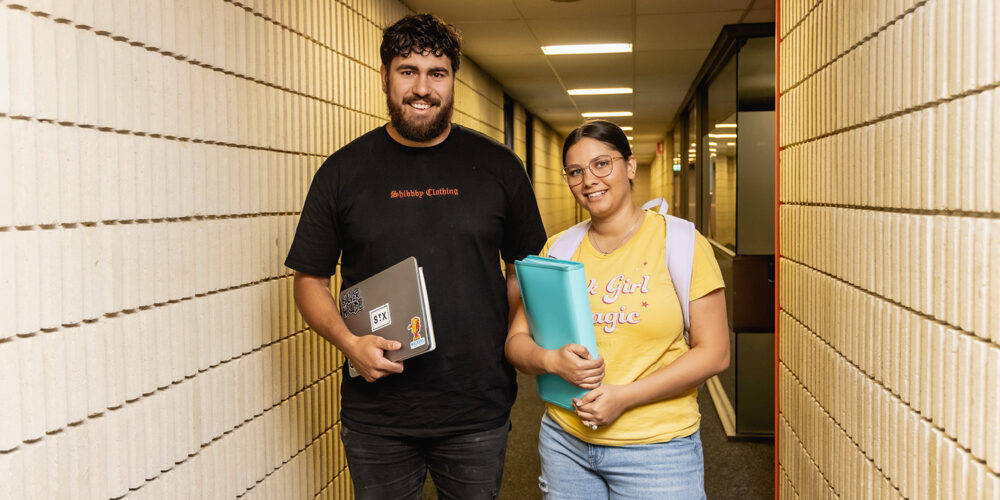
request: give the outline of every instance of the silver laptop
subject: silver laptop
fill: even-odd
[[[385,356],[391,361],[400,361],[431,351],[436,347],[422,268],[418,266],[415,257],[410,257],[340,292],[340,313],[348,327],[356,336],[375,334],[390,340],[396,340],[403,346],[395,351],[386,351]],[[350,366],[351,376],[356,376],[352,366]]]

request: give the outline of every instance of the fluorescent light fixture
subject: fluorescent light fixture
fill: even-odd
[[[631,136],[626,136],[627,140],[632,141],[633,139],[633,137]]]
[[[736,143],[734,142],[727,142],[727,146],[736,146]]]
[[[737,128],[737,124],[735,123],[717,123],[716,125],[715,123],[715,128]]]
[[[541,49],[545,55],[589,54],[616,53],[627,53],[632,52],[632,44],[626,43],[609,43],[607,44],[593,44],[571,45],[554,45],[542,46]]]
[[[632,131],[634,127],[630,126],[621,126],[620,129],[624,131]]]
[[[610,117],[629,117],[634,114],[630,111],[611,111],[607,112],[585,112],[581,114],[585,118]]]
[[[567,91],[569,95],[604,95],[627,94],[633,94],[633,88],[579,88],[577,89],[570,89]]]
[[[715,142],[709,141],[708,145],[709,144],[711,146],[717,146],[717,143]]]
[[[734,134],[711,134],[711,133],[707,135],[711,138],[721,139],[724,138],[737,138],[737,134],[733,133]]]

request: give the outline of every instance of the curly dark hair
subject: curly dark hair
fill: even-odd
[[[447,56],[451,61],[452,71],[456,73],[460,65],[461,53],[461,36],[455,28],[433,14],[415,14],[403,18],[384,30],[380,51],[382,64],[389,68],[393,59],[398,56],[406,58],[413,52],[417,52],[422,55]]]

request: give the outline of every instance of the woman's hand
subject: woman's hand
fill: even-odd
[[[612,423],[625,411],[629,409],[629,401],[626,395],[626,386],[616,385],[603,385],[587,393],[581,398],[574,398],[573,403],[577,414],[584,425],[596,430],[598,426],[604,426]]]
[[[599,387],[604,375],[604,362],[602,358],[593,359],[586,347],[578,344],[568,344],[558,349],[547,351],[545,362],[547,372],[556,374],[572,384],[585,389],[593,389]]]

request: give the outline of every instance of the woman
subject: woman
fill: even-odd
[[[505,345],[506,356],[515,367],[528,374],[554,373],[590,392],[573,401],[575,412],[548,403],[538,439],[542,465],[540,486],[546,498],[668,498],[675,499],[704,498],[703,460],[699,431],[700,416],[697,403],[697,386],[729,365],[729,347],[723,281],[711,247],[703,235],[696,235],[690,298],[690,347],[684,340],[681,308],[664,261],[666,227],[664,218],[655,212],[642,210],[632,199],[632,184],[637,166],[623,131],[612,123],[594,120],[570,133],[563,146],[564,176],[577,202],[592,215],[590,230],[572,257],[585,265],[599,356],[574,343],[553,351],[541,348],[531,338],[523,308],[514,316]],[[548,240],[543,255],[560,235]]]

